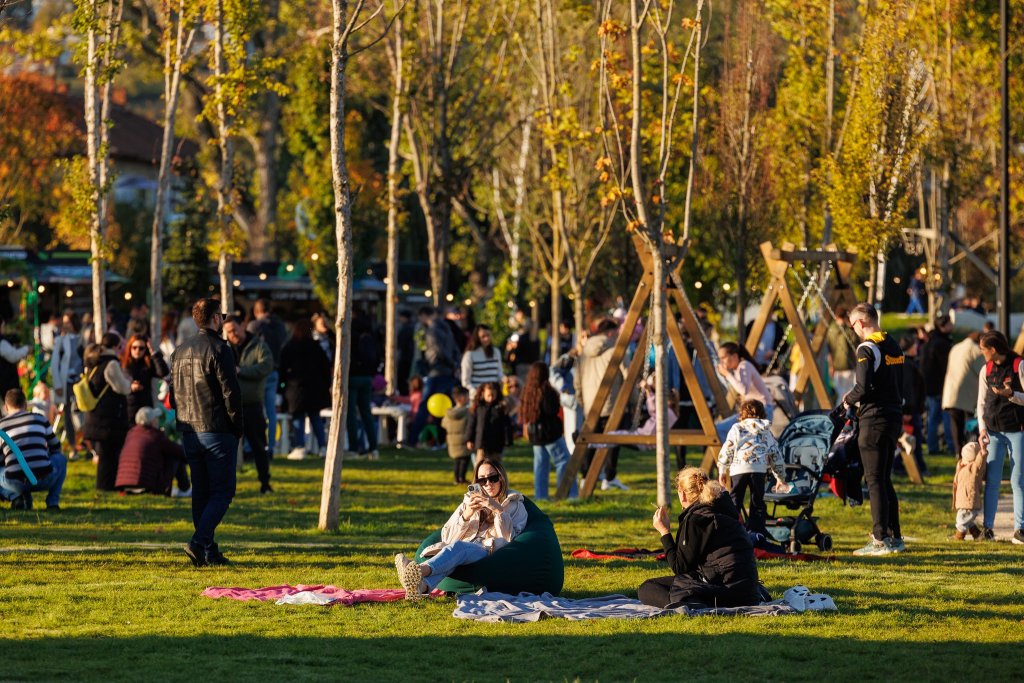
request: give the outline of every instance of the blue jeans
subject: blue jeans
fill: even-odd
[[[921,314],[925,313],[920,296],[911,294],[905,314],[909,315],[912,314]]]
[[[427,377],[424,381],[424,388],[417,413],[407,436],[409,445],[415,446],[419,440],[419,435],[426,423],[429,416],[427,405],[429,399],[432,395],[441,393],[450,394],[455,384],[454,376]]]
[[[369,451],[377,451],[377,434],[376,423],[371,410],[372,378],[367,376],[352,376],[349,380],[349,403],[347,413],[347,426],[349,450],[362,453],[363,451],[358,428],[361,422]]]
[[[267,449],[271,458],[275,452],[277,426],[276,415],[276,399],[280,376],[278,371],[276,369],[267,376],[265,385],[264,404],[265,414],[268,424]]]
[[[46,505],[50,507],[59,505],[61,492],[66,477],[67,463],[66,457],[60,453],[51,453],[50,458],[52,469],[49,474],[38,480],[37,484],[33,486],[26,480],[8,478],[4,470],[0,470],[0,498],[7,500],[13,500],[21,496],[26,492],[47,491]]]
[[[534,461],[533,469],[534,473],[534,496],[536,500],[544,500],[548,498],[548,482],[551,464],[554,464],[556,471],[556,480],[560,484],[563,478],[564,472],[570,458],[564,438],[561,438],[547,445],[533,445]],[[575,499],[578,495],[578,487],[574,477],[568,497]]]
[[[992,529],[998,504],[1004,457],[1009,454],[1011,465],[1010,477],[1013,495],[1014,521],[1016,529],[1024,529],[1024,432],[999,432],[989,431],[990,442],[988,448],[984,503],[984,528]]]
[[[213,543],[216,529],[226,513],[235,493],[238,438],[231,434],[184,432],[182,436],[182,442],[191,472],[192,482],[192,515],[195,532],[192,538],[192,543],[208,549]]]
[[[739,415],[737,413],[716,423],[716,428],[720,441],[724,444],[731,427],[739,422]],[[771,425],[774,409],[774,405],[765,405],[766,418]]]
[[[323,419],[318,412],[314,413],[298,412],[292,413],[292,448],[300,446],[310,451],[306,443],[305,434],[305,420],[308,415],[312,432],[317,441],[319,451],[324,451],[326,448],[327,437],[325,431]]]
[[[941,396],[926,396],[927,422],[927,444],[930,455],[940,452],[940,443],[938,435],[938,428],[941,420],[943,427],[945,441],[951,452],[953,448],[951,436],[953,431],[952,424],[949,414],[941,409]]]
[[[490,551],[478,544],[462,541],[457,541],[446,546],[436,555],[421,563],[431,567],[431,575],[423,578],[429,589],[433,590],[438,584],[459,566],[474,563],[488,556]]]

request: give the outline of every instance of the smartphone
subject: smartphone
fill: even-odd
[[[468,485],[468,492],[472,494],[472,493],[483,494],[482,485],[475,483]]]

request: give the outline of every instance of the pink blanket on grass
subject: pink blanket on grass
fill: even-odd
[[[405,589],[357,589],[352,591],[329,585],[300,585],[285,585],[254,589],[231,587],[210,587],[204,590],[201,595],[210,598],[225,598],[243,601],[255,600],[260,601],[276,601],[303,593],[313,594],[320,599],[315,604],[351,606],[358,603],[371,602],[391,602],[405,599]],[[434,591],[431,596],[443,595],[443,591]]]

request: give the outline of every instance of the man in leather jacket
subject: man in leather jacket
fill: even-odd
[[[243,434],[242,401],[234,354],[227,343],[219,335],[223,320],[217,300],[201,299],[192,307],[192,316],[200,332],[176,347],[171,359],[171,400],[176,412],[177,425],[192,475],[192,514],[195,533],[185,548],[185,553],[197,567],[213,564],[229,564],[214,540],[214,533],[225,514],[235,493],[236,479],[236,463],[239,440]]]

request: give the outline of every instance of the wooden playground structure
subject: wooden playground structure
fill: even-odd
[[[683,261],[679,256],[682,247],[666,244],[666,257],[676,263],[666,282],[666,330],[700,423],[700,429],[672,429],[669,433],[669,444],[703,446],[707,454],[716,457],[721,444],[715,428],[715,419],[698,379],[683,334],[688,335],[693,344],[697,361],[707,379],[719,415],[728,414],[728,403],[725,391],[717,379],[715,364],[706,337],[681,285],[679,274]],[[643,314],[648,308],[654,281],[652,256],[637,236],[633,242],[644,270],[612,352],[611,359],[592,405],[587,407],[587,412],[570,460],[557,492],[558,499],[566,497],[588,450],[593,443],[596,452],[579,495],[585,498],[592,494],[608,455],[609,445],[655,445],[656,436],[652,435],[602,433],[596,430],[603,408],[608,400],[635,330]],[[624,376],[622,388],[614,398],[606,432],[617,428],[626,412],[632,390],[637,384],[644,368],[649,345],[649,329],[645,324],[637,349]]]
[[[771,280],[744,346],[751,352],[756,349],[777,304],[781,305],[788,325],[784,339],[791,335],[804,360],[797,377],[794,395],[801,401],[810,385],[819,408],[832,409],[833,403],[817,360],[824,346],[829,326],[836,321],[835,309],[842,304],[849,309],[858,304],[849,280],[858,254],[829,245],[820,250],[800,250],[788,242],[777,248],[769,241],[759,245]],[[633,242],[644,270],[611,353],[611,358],[594,401],[588,410],[556,497],[566,497],[589,448],[596,450],[579,495],[584,498],[592,495],[611,447],[620,445],[653,446],[657,436],[631,433],[609,434],[617,430],[626,414],[630,398],[643,373],[649,346],[649,328],[641,320],[647,311],[654,282],[652,255],[636,236]],[[666,330],[699,421],[700,429],[670,429],[669,445],[704,447],[703,469],[709,472],[714,468],[721,445],[715,426],[715,414],[722,418],[732,414],[735,401],[719,380],[710,344],[686,295],[679,274],[684,259],[677,258],[684,247],[666,244],[666,257],[675,264],[666,283]],[[603,431],[597,429],[602,410],[611,395],[617,375],[624,377]],[[924,481],[911,453],[899,450],[911,481],[920,485]],[[713,403],[709,403],[700,384],[684,335],[693,342],[695,361],[707,379]],[[812,335],[805,321],[805,308],[809,300],[822,308]],[[638,324],[642,330],[637,349],[623,375],[622,364]],[[803,287],[798,300],[789,286],[793,278]],[[778,361],[781,347],[776,349],[768,370]],[[795,266],[803,264],[807,279],[801,278]],[[852,347],[858,342],[849,338]]]

